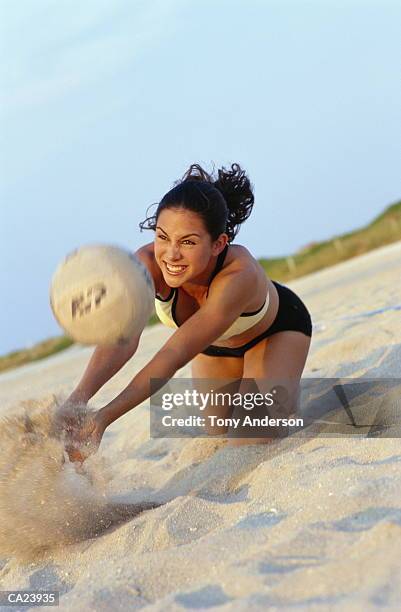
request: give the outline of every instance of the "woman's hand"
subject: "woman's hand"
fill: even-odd
[[[72,427],[67,434],[65,447],[71,462],[77,461],[82,462],[92,454],[96,452],[99,446],[106,427],[99,415],[101,414],[99,413],[89,413],[84,420]]]
[[[72,462],[78,461],[82,463],[87,457],[96,452],[98,448],[107,425],[101,417],[100,411],[96,412],[89,410],[85,404],[76,405],[68,401],[58,409],[55,415],[54,422],[54,434],[63,440],[66,451],[69,457]]]
[[[54,434],[58,437],[62,437],[70,434],[81,420],[88,410],[86,403],[78,403],[71,401],[68,398],[61,406],[56,409],[53,420],[53,428]]]

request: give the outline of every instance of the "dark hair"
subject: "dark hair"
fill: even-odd
[[[182,208],[190,210],[200,215],[208,232],[213,240],[216,240],[221,233],[227,233],[229,243],[233,240],[237,234],[241,224],[250,216],[254,202],[254,197],[251,184],[245,173],[238,164],[232,164],[230,171],[223,168],[219,169],[217,179],[207,172],[198,164],[192,164],[181,180],[175,182],[174,186],[162,199],[158,205],[155,214],[147,218],[139,224],[140,229],[156,229],[157,220],[162,210],[170,208]]]

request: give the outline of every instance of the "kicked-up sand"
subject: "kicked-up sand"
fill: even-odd
[[[317,436],[291,436],[266,445],[227,447],[224,440],[215,438],[173,439],[149,439],[149,401],[115,422],[106,432],[98,453],[86,461],[81,474],[66,460],[61,444],[46,435],[53,408],[71,391],[82,373],[92,349],[73,347],[62,354],[0,375],[0,484],[0,590],[43,589],[60,592],[60,610],[247,610],[400,610],[401,599],[401,447],[397,424],[401,403],[397,384],[385,404],[394,426],[390,436],[378,427],[360,429],[359,436],[324,436],[325,418]],[[401,371],[401,243],[397,243],[288,284],[304,299],[313,316],[314,334],[304,378],[398,379]],[[137,354],[89,403],[95,409],[112,399],[150,359],[172,331],[158,325],[145,331]],[[355,412],[356,419],[365,420],[363,402]],[[190,377],[190,364],[177,373],[177,377]]]

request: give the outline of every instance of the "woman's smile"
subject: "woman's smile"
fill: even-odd
[[[183,274],[186,270],[188,266],[186,265],[180,265],[170,264],[164,261],[165,267],[166,270],[169,275],[173,276],[177,276]]]
[[[156,261],[168,286],[179,287],[192,284],[206,286],[213,269],[218,253],[214,253],[214,244],[202,220],[197,213],[189,210],[172,208],[161,211],[155,230],[154,251]]]

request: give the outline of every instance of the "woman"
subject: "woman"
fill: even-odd
[[[149,362],[117,397],[78,428],[71,418],[68,423],[74,438],[96,449],[107,426],[150,396],[150,379],[169,379],[181,368],[192,360],[192,375],[194,379],[236,379],[240,383],[246,379],[289,380],[290,402],[294,401],[310,345],[312,325],[308,311],[300,299],[289,289],[268,279],[263,269],[246,248],[232,243],[241,225],[250,215],[254,201],[251,183],[238,164],[233,164],[230,170],[220,169],[216,180],[195,163],[179,182],[160,201],[155,214],[140,224],[141,229],[155,230],[155,241],[140,248],[136,254],[152,274],[156,290],[155,308],[162,322],[176,329],[174,333]],[[67,401],[66,406],[88,401],[135,353],[139,340],[139,335],[126,347],[105,348],[97,347],[79,384]],[[250,439],[229,439],[230,444],[265,442],[270,439],[263,437]],[[288,413],[295,411],[291,405]],[[215,429],[209,433],[221,432]]]

